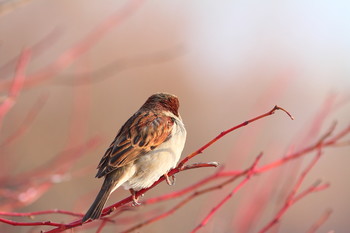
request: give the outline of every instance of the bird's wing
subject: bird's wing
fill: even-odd
[[[98,166],[98,172],[96,176],[99,178],[118,168],[123,166],[137,159],[138,157],[143,155],[154,149],[170,138],[175,119],[169,116],[162,114],[157,114],[153,112],[137,112],[125,123],[110,146],[105,153]]]

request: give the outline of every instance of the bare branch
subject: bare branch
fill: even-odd
[[[251,167],[247,170],[245,179],[238,184],[224,199],[217,204],[201,222],[196,228],[192,230],[192,233],[194,233],[196,232],[207,224],[207,223],[220,208],[236,193],[248,182],[251,177],[255,172],[255,169],[262,156],[262,152],[261,154],[259,154]]]
[[[47,94],[40,96],[35,104],[33,105],[31,109],[25,117],[22,123],[21,124],[14,133],[13,133],[1,143],[0,147],[8,146],[14,142],[17,139],[26,133],[38,115],[40,111],[44,106],[48,98]]]
[[[68,215],[72,216],[83,217],[83,214],[79,213],[71,212],[72,211],[67,211],[55,209],[53,210],[40,211],[24,213],[6,212],[0,212],[0,215],[4,216],[21,217],[28,217],[32,218],[35,216],[39,215],[54,214],[61,214]]]
[[[309,231],[306,232],[310,233],[314,233],[329,219],[333,211],[330,209],[329,209],[325,211],[317,221],[313,224],[309,230]]]
[[[206,144],[191,154],[186,157],[178,164],[178,168],[180,168],[181,169],[187,161],[201,153],[206,149],[217,141],[224,136],[229,133],[245,126],[255,121],[266,117],[271,115],[275,113],[276,110],[281,110],[288,114],[291,118],[292,119],[293,119],[290,113],[283,109],[284,108],[279,107],[276,105],[275,107],[268,112],[266,113],[246,121],[242,123],[227,130],[222,132],[217,136]]]
[[[23,50],[18,62],[15,72],[15,75],[13,79],[12,78],[12,83],[9,89],[9,91],[8,95],[3,101],[0,105],[0,127],[1,127],[3,120],[4,117],[12,107],[14,104],[21,91],[25,81],[26,76],[25,71],[30,60],[31,56],[31,50]]]
[[[311,162],[305,169],[301,174],[299,178],[294,186],[292,190],[286,199],[284,204],[282,207],[271,221],[264,226],[258,233],[262,233],[266,232],[274,226],[280,220],[283,215],[289,208],[291,206],[296,202],[298,201],[307,195],[313,192],[322,190],[329,187],[328,186],[328,185],[319,186],[318,182],[314,184],[309,188],[300,194],[296,195],[299,189],[305,178],[310,171],[318,161],[322,154],[321,149],[320,147],[318,151],[318,152],[314,159]]]
[[[64,70],[72,64],[79,58],[88,51],[95,45],[109,32],[116,26],[122,23],[132,15],[140,6],[145,0],[133,0],[131,1],[127,1],[127,3],[90,32],[84,39],[80,41],[74,46],[62,53],[57,59],[47,66],[33,74],[29,75],[27,79],[24,84],[25,87],[31,87],[36,86],[40,83],[49,79],[53,77]],[[6,80],[5,82],[0,84],[5,86],[9,84]]]

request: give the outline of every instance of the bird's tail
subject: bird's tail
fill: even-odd
[[[106,203],[108,198],[113,190],[116,188],[116,184],[115,180],[110,178],[107,176],[105,179],[100,191],[97,196],[95,200],[85,215],[82,220],[83,223],[91,219],[98,219],[101,215],[103,209]]]

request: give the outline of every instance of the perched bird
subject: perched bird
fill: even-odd
[[[179,101],[177,97],[173,95],[165,93],[156,93],[149,97],[137,112],[122,126],[117,135],[103,156],[98,166],[97,178],[105,177],[101,189],[92,205],[83,218],[83,222],[100,217],[106,202],[112,192],[120,186],[130,190],[132,194],[134,204],[138,204],[135,192],[145,188],[149,187],[164,174],[169,185],[172,184],[167,174],[169,170],[175,167],[180,158],[186,139],[186,131],[178,110],[179,108]]]

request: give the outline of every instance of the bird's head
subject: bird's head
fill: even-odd
[[[179,116],[178,110],[179,108],[179,101],[177,96],[171,94],[165,93],[158,93],[151,95],[147,100],[142,107],[143,108],[160,110],[164,110],[172,112],[174,115]]]

